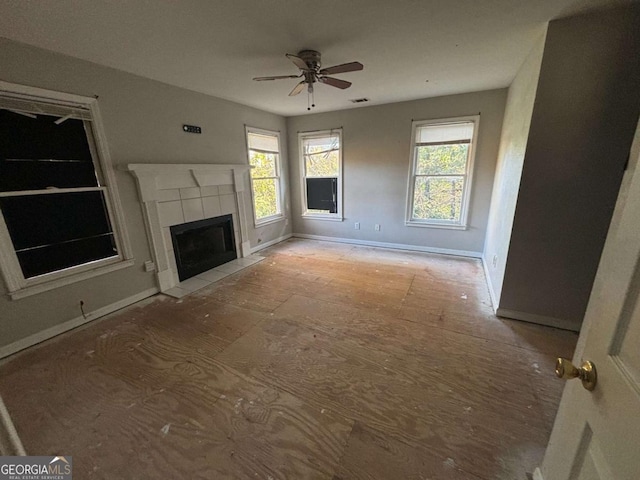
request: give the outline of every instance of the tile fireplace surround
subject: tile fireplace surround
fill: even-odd
[[[179,283],[170,231],[170,226],[227,214],[232,214],[238,259],[250,255],[250,245],[248,235],[248,227],[253,217],[243,195],[248,178],[249,166],[230,164],[130,164],[126,167],[136,178],[144,213],[145,223],[155,262],[158,285],[162,292],[167,292]]]

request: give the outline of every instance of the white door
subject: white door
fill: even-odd
[[[640,208],[640,127],[639,123],[632,149],[629,168],[626,173],[593,288],[573,362],[578,368],[584,360],[593,362],[597,372],[597,385],[593,391],[586,390],[579,379],[569,380],[565,389],[542,466],[535,474],[541,480],[640,480]]]

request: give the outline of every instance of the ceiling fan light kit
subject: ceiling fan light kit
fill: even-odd
[[[308,104],[307,111],[316,106],[313,99],[314,89],[313,84],[317,82],[342,89],[350,88],[351,82],[328,76],[328,75],[359,71],[365,67],[359,62],[351,62],[321,69],[321,56],[320,52],[313,50],[301,50],[297,55],[285,54],[302,72],[298,75],[288,75],[261,77],[256,77],[252,80],[261,81],[268,81],[280,79],[299,78],[303,78],[292,90],[288,96],[295,96],[302,92],[306,87],[308,95]]]

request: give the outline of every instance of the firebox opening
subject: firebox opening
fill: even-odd
[[[234,234],[232,215],[226,215],[213,218],[191,222],[170,227],[178,272],[179,280],[182,281],[187,279],[237,258]]]

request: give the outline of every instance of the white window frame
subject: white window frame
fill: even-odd
[[[479,128],[480,115],[474,115],[439,119],[421,120],[412,122],[410,165],[408,181],[405,225],[412,227],[438,228],[464,230],[468,229],[469,202],[471,195],[477,140]],[[432,219],[413,219],[413,206],[415,183],[416,176],[417,156],[416,133],[418,128],[426,126],[461,123],[468,123],[470,122],[474,124],[473,136],[471,140],[464,177],[464,187],[462,198],[460,220],[459,222],[446,220]]]
[[[339,221],[343,221],[343,132],[342,128],[336,128],[327,130],[302,132],[298,132],[298,144],[301,186],[302,218],[318,220]],[[307,206],[306,169],[306,164],[304,156],[303,140],[309,138],[319,138],[328,136],[338,134],[339,138],[338,163],[337,192],[337,197],[338,207],[336,213],[325,213],[309,212]],[[315,178],[323,178],[321,177],[312,177]]]
[[[285,215],[284,189],[282,183],[282,169],[281,136],[279,131],[273,131],[247,126],[245,126],[245,139],[247,154],[247,159],[249,166],[251,166],[250,157],[250,152],[248,136],[251,133],[268,136],[276,136],[278,144],[278,151],[276,159],[276,177],[260,177],[266,179],[273,178],[277,180],[277,208],[280,213],[260,219],[257,218],[254,192],[253,185],[253,178],[250,172],[250,181],[254,226],[257,227],[279,222],[285,219]]]
[[[94,161],[99,172],[100,185],[96,187],[63,189],[56,189],[49,193],[58,193],[88,191],[103,191],[108,215],[112,227],[118,255],[110,258],[98,260],[29,278],[24,277],[9,233],[3,216],[0,211],[0,272],[4,280],[10,297],[15,300],[70,284],[134,265],[133,254],[125,224],[115,178],[114,170],[108,150],[102,122],[96,98],[87,97],[47,90],[0,81],[0,96],[51,105],[53,109],[57,106],[70,107],[88,112],[91,119],[84,122],[92,127],[87,137]],[[41,191],[23,191],[21,192],[0,192],[0,196],[47,194]]]

